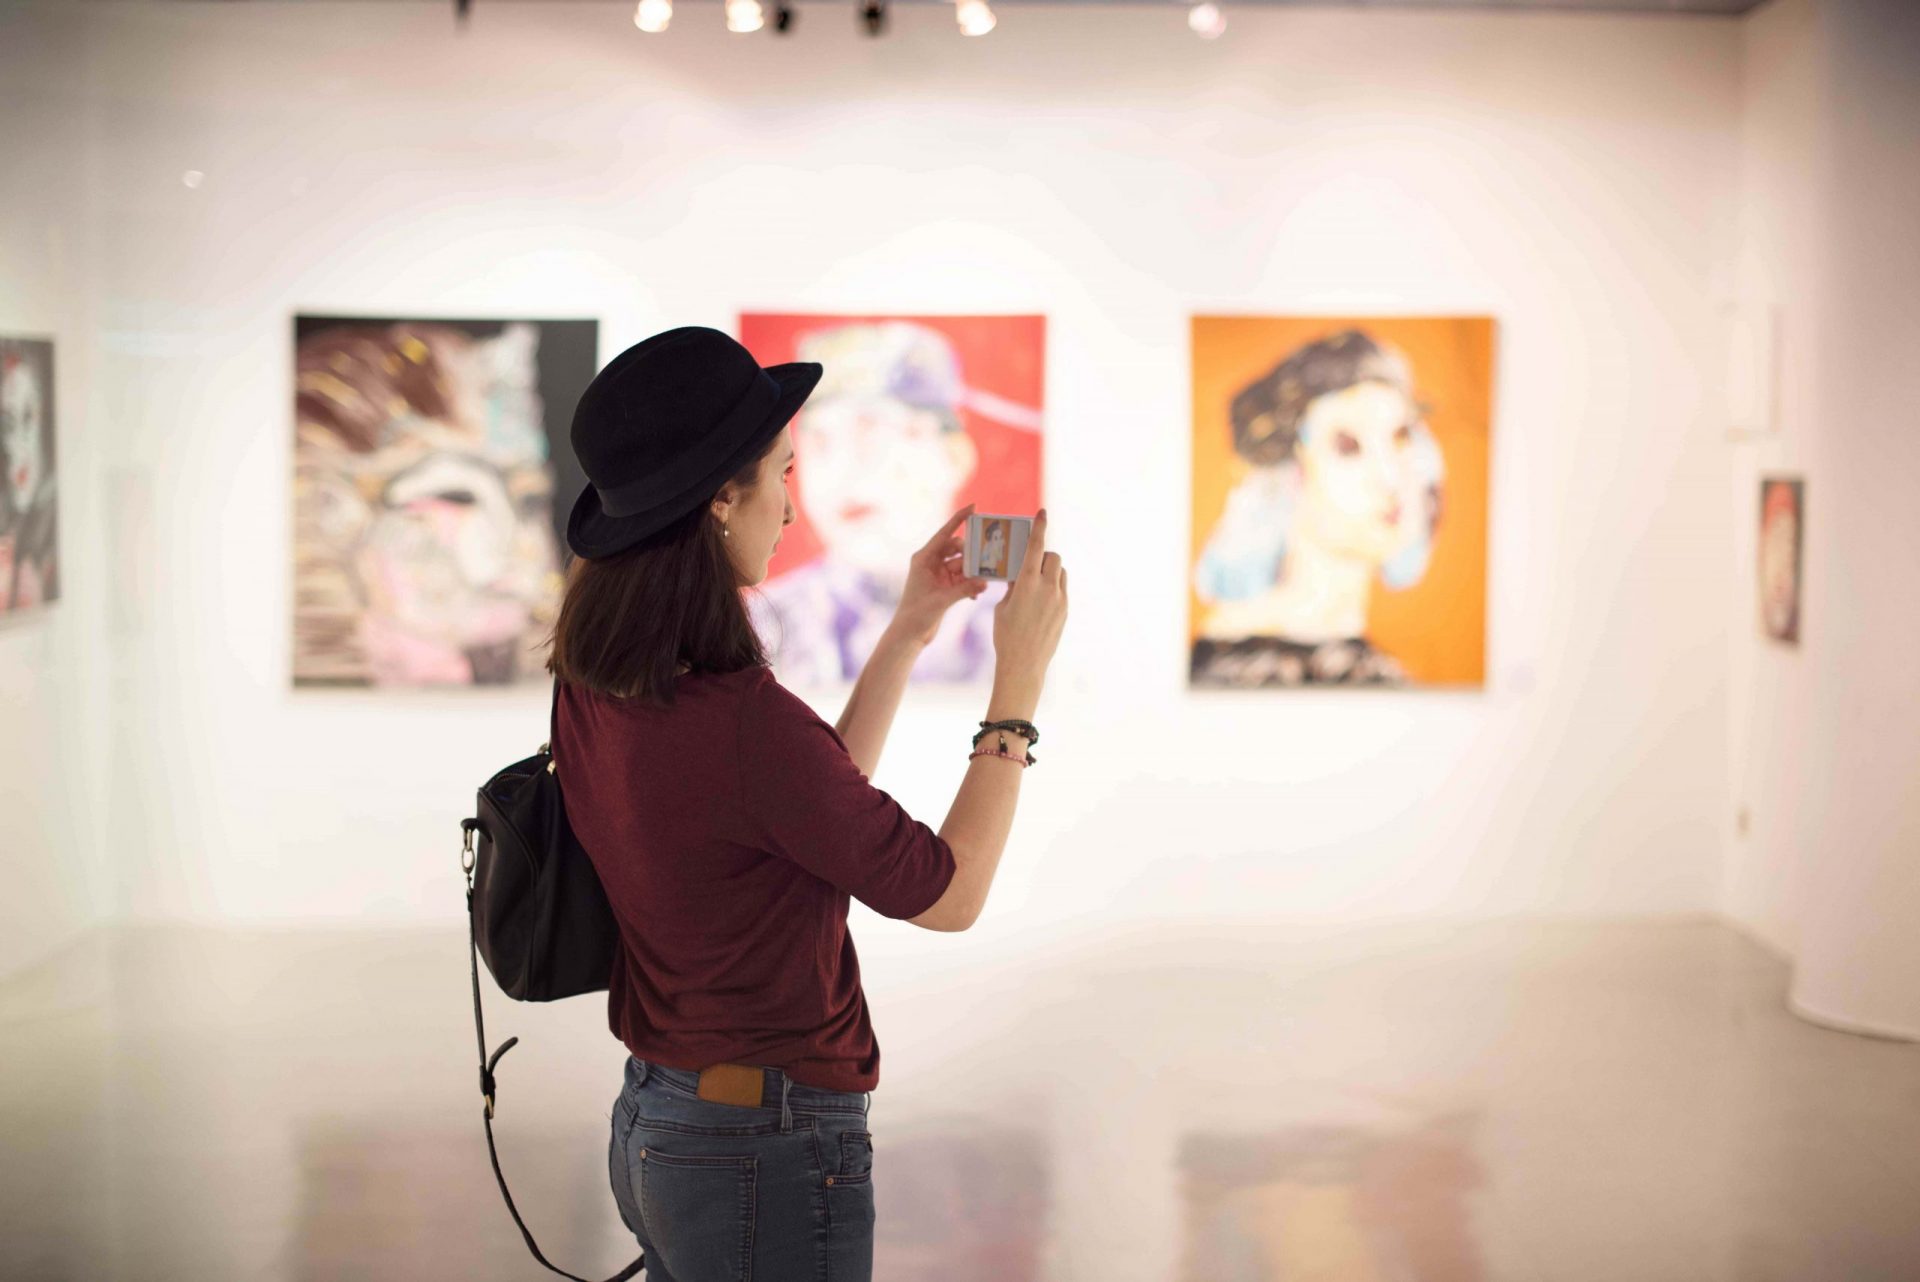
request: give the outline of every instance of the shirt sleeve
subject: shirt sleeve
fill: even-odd
[[[778,856],[792,861],[883,915],[902,920],[926,912],[948,888],[957,866],[950,845],[862,775],[837,731],[795,695],[771,679],[756,682],[744,697],[738,731],[744,818],[752,841]]]

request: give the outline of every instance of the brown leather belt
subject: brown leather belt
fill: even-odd
[[[748,1107],[763,1107],[767,1072],[762,1067],[727,1063],[722,1063],[700,1070],[697,1093],[700,1099]]]

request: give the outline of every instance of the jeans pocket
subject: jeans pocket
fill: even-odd
[[[666,1272],[679,1282],[750,1282],[757,1192],[758,1158],[674,1154],[655,1147],[641,1147],[637,1153],[639,1204],[645,1235]]]
[[[833,1180],[836,1185],[870,1182],[872,1173],[872,1137],[870,1132],[855,1130],[841,1132],[839,1139],[840,1156],[839,1167]]]
[[[831,1253],[831,1278],[863,1279],[871,1276],[871,1258],[876,1209],[872,1172],[872,1137],[869,1131],[855,1127],[832,1127],[821,1134],[825,1172],[825,1193]]]

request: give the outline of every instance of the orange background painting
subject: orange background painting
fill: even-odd
[[[1207,606],[1193,589],[1191,572],[1224,508],[1230,489],[1245,476],[1247,465],[1233,452],[1229,408],[1235,393],[1302,345],[1347,329],[1359,329],[1403,352],[1414,369],[1414,395],[1427,409],[1427,422],[1442,453],[1446,468],[1441,513],[1429,567],[1419,583],[1394,591],[1376,580],[1369,603],[1367,635],[1374,645],[1401,662],[1412,685],[1480,686],[1485,678],[1486,582],[1489,453],[1494,325],[1490,318],[1399,317],[1196,317],[1192,319],[1193,515],[1189,561],[1189,642],[1198,637]]]

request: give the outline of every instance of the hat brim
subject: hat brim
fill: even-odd
[[[567,544],[576,555],[590,559],[611,556],[635,546],[707,502],[730,479],[758,455],[799,410],[821,378],[824,367],[814,361],[767,366],[765,371],[780,387],[779,397],[766,419],[743,439],[739,446],[697,484],[675,498],[638,513],[620,517],[607,514],[593,485],[588,483],[574,504],[567,525]]]

